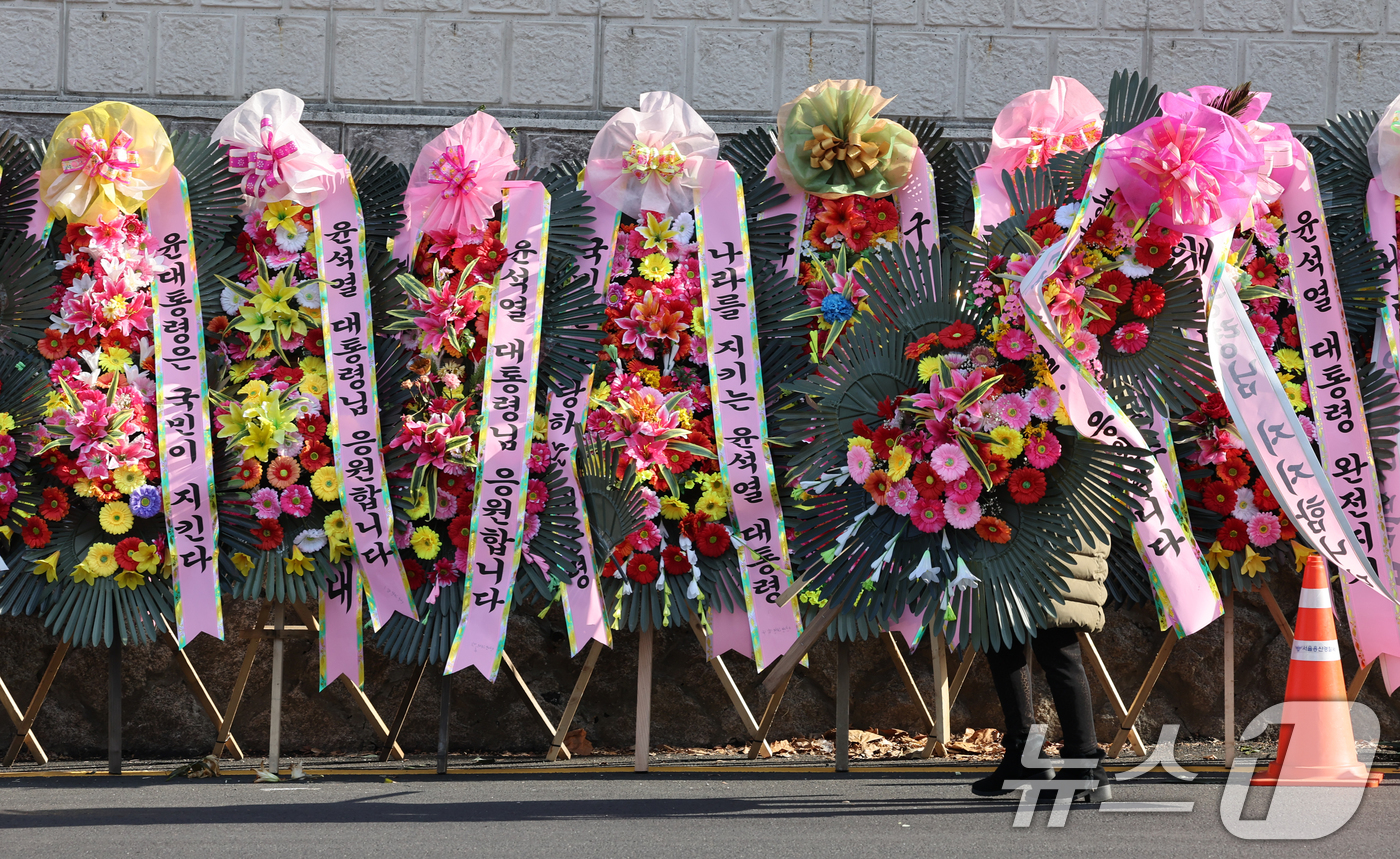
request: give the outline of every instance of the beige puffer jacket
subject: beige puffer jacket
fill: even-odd
[[[1103,608],[1107,598],[1106,580],[1108,573],[1107,558],[1111,549],[1108,542],[1093,541],[1072,551],[1070,556],[1072,563],[1069,574],[1063,578],[1063,604],[1055,603],[1053,615],[1046,623],[1046,628],[1072,629],[1079,632],[1098,633],[1104,628],[1105,620]]]

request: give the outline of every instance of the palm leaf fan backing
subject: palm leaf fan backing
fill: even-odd
[[[34,212],[39,170],[42,154],[41,148],[11,131],[0,132],[0,232],[15,230],[22,231],[26,229]]]
[[[40,361],[10,345],[0,343],[0,411],[9,415],[16,426],[8,432],[15,442],[15,458],[4,470],[17,476],[18,492],[3,523],[18,532],[22,520],[37,514],[39,486],[30,471],[34,466],[30,453],[34,431],[45,416],[50,383]],[[26,546],[17,534],[9,540],[3,559],[7,569],[0,571],[0,614],[32,614],[41,609],[57,590],[45,577],[32,574],[33,565],[25,562]]]

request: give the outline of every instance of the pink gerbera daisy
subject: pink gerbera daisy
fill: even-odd
[[[910,514],[911,521],[922,533],[935,533],[941,530],[947,523],[943,502],[920,498],[913,504]]]
[[[1097,336],[1085,329],[1081,329],[1074,334],[1067,344],[1069,352],[1077,359],[1082,362],[1091,360],[1098,355],[1100,343]]]
[[[970,467],[960,476],[947,482],[946,489],[947,498],[951,501],[960,504],[976,501],[983,489],[981,481]]]
[[[1247,531],[1249,540],[1254,546],[1262,548],[1275,544],[1281,538],[1281,524],[1278,516],[1272,513],[1258,513],[1248,524]]]
[[[1029,393],[1028,400],[1032,416],[1047,421],[1053,417],[1058,407],[1060,400],[1058,391],[1052,387],[1042,386]]]
[[[305,486],[298,484],[289,487],[281,492],[280,504],[281,510],[289,515],[300,518],[310,514],[312,507],[312,495],[309,489]]]
[[[1117,351],[1128,354],[1133,354],[1145,348],[1148,343],[1149,330],[1145,324],[1140,322],[1132,322],[1119,327],[1112,336],[1111,344]]]
[[[847,464],[851,478],[858,484],[863,485],[873,471],[873,461],[870,451],[861,445],[849,449],[847,456]]]
[[[949,443],[938,446],[931,454],[930,464],[943,480],[953,480],[966,471],[969,465],[966,456],[959,445],[954,443]]]
[[[1031,417],[1030,407],[1026,400],[1018,394],[1009,393],[997,398],[993,406],[994,413],[1002,422],[1016,430],[1022,430],[1029,424]]]
[[[919,498],[918,492],[911,480],[906,477],[893,484],[886,495],[886,504],[897,514],[903,516],[910,515],[913,505]]]
[[[252,493],[251,500],[254,507],[254,517],[260,519],[277,519],[281,512],[280,498],[277,490],[265,487]]]
[[[1020,329],[1009,329],[1002,336],[996,344],[998,352],[1004,357],[1010,360],[1022,360],[1029,357],[1035,351],[1035,345],[1030,333]]]
[[[1032,466],[1042,470],[1053,466],[1061,456],[1061,445],[1053,434],[1048,433],[1039,439],[1028,440],[1024,448],[1024,454]]]
[[[975,527],[980,520],[982,515],[980,504],[975,501],[959,503],[950,499],[945,502],[944,511],[948,524],[955,528],[964,529]]]

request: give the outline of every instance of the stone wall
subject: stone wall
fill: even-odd
[[[169,650],[161,646],[125,648],[123,670],[124,749],[129,757],[194,756],[207,753],[216,733],[185,685]],[[652,736],[654,746],[710,746],[746,740],[742,726],[688,629],[659,632],[656,639]],[[318,692],[318,659],[314,641],[288,642],[281,743],[288,754],[373,751],[376,737],[350,696],[339,684]],[[1149,743],[1163,722],[1182,724],[1182,736],[1223,736],[1222,622],[1217,622],[1178,644],[1138,725]],[[70,652],[36,724],[35,732],[52,755],[82,758],[106,756],[107,657],[103,647]],[[470,668],[453,677],[452,750],[543,752],[549,743],[537,718],[505,669],[494,687]],[[1259,598],[1245,595],[1236,598],[1236,701],[1241,725],[1282,698],[1290,652]],[[599,746],[628,750],[633,743],[637,655],[636,635],[621,633],[601,656],[575,723]],[[552,720],[559,718],[584,656],[570,659],[563,620],[556,610],[542,620],[525,614],[512,619],[506,647]],[[852,726],[925,729],[881,643],[868,640],[853,646]],[[790,687],[774,728],[774,737],[813,736],[834,727],[835,645],[822,641]],[[1163,639],[1149,610],[1110,610],[1108,626],[1095,640],[1124,698],[1130,700]],[[0,674],[23,709],[53,651],[54,641],[33,618],[0,617]],[[187,651],[221,708],[230,694],[243,654],[237,634],[255,621],[254,604],[226,606],[227,643],[201,637]],[[270,646],[263,645],[235,723],[235,735],[250,755],[266,754],[270,692]],[[984,658],[978,657],[952,713],[952,729],[1002,726]],[[366,652],[365,690],[386,720],[391,719],[416,669],[387,660],[370,646]],[[401,742],[407,752],[435,750],[442,678],[429,674],[416,697]],[[1385,738],[1400,734],[1400,700],[1386,697],[1377,670],[1364,687],[1361,699],[1379,713]],[[765,702],[751,662],[731,655],[726,661],[753,709]],[[931,645],[926,641],[908,661],[927,700],[932,694]],[[1112,710],[1092,674],[1100,741],[1111,741],[1116,726]],[[1285,612],[1294,617],[1298,582],[1293,578],[1275,589]],[[1037,711],[1044,721],[1057,724],[1047,690],[1037,673]],[[1356,667],[1343,627],[1343,663],[1349,678]],[[8,720],[0,720],[0,745],[14,736]]]
[[[139,102],[214,103],[220,113],[254,90],[282,86],[312,103],[389,115],[418,111],[456,116],[479,105],[544,117],[597,119],[653,88],[676,91],[707,115],[767,116],[804,87],[825,77],[863,77],[899,97],[897,112],[985,124],[1010,97],[1046,84],[1052,74],[1075,75],[1099,93],[1115,68],[1139,68],[1167,88],[1248,80],[1277,94],[1268,118],[1307,126],[1353,108],[1381,108],[1394,96],[1400,76],[1400,4],[1392,0],[622,0],[0,0],[0,91],[22,100],[69,104],[111,96]]]

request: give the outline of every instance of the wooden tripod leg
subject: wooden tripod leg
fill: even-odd
[[[923,717],[930,736],[925,745],[925,750],[932,752],[932,744],[937,740],[933,736],[937,729],[937,723],[928,708],[918,688],[898,643],[891,632],[885,630],[880,636],[901,678],[912,701]]]
[[[1116,714],[1119,724],[1123,723],[1127,714],[1127,709],[1092,639],[1089,634],[1081,632],[1078,636],[1082,650],[1099,681]],[[1146,756],[1146,749],[1134,724],[1129,734],[1129,744],[1134,754]]]
[[[223,717],[188,656],[181,648],[168,623],[162,615],[164,630],[161,636],[162,642],[171,650],[185,680],[196,700],[217,729],[222,723]],[[231,732],[226,741],[227,747],[234,757],[239,760],[244,759],[244,755]]]
[[[563,749],[563,744],[571,726],[579,704],[588,684],[604,643],[594,639],[590,644],[582,669],[556,729],[552,743],[546,755],[546,762],[554,762]]]
[[[378,738],[378,741],[389,749],[389,760],[403,760],[405,755],[398,743],[389,741],[389,728],[360,686],[343,673],[339,679],[355,701]],[[319,635],[319,623],[314,613],[301,603],[293,603],[292,606],[307,628],[314,634]]]
[[[732,677],[720,654],[716,654],[708,660],[717,677],[752,741],[761,743],[760,756],[766,758],[772,757],[771,748],[766,740],[758,740],[758,724]],[[703,650],[706,646],[705,634],[697,616],[693,612],[689,620],[690,626]]]
[[[748,753],[749,759],[757,759],[774,721],[780,704],[797,666],[840,614],[840,604],[831,601],[827,607],[822,609],[810,624],[806,626],[795,644],[775,664],[768,677],[762,681],[771,696],[759,726],[759,731]]]
[[[647,772],[649,764],[650,728],[654,631],[648,628],[640,632],[639,639],[636,721],[635,731],[634,768],[635,772]]]
[[[544,725],[551,738],[557,733],[556,727],[544,711],[507,653],[503,649],[502,654],[503,661],[514,678],[531,706]],[[566,760],[571,759],[571,754],[566,748],[560,747]]]
[[[245,691],[247,682],[256,658],[257,652],[262,640],[261,633],[266,625],[271,614],[271,604],[264,601],[253,627],[254,636],[250,637],[245,648],[244,659],[230,695],[230,699],[220,723],[212,753],[215,758],[221,758],[231,736],[232,726]]]
[[[23,723],[23,716],[4,681],[0,678],[0,698],[10,720],[17,731]],[[29,749],[36,763],[42,765],[48,763],[47,755],[31,730],[22,734],[24,743]]]
[[[1223,679],[1225,748],[1225,764],[1227,768],[1232,766],[1236,755],[1235,681],[1234,648],[1234,593],[1223,598],[1223,649],[1224,675]]]
[[[1349,702],[1355,702],[1376,661],[1374,658],[1370,663],[1360,667],[1348,686],[1347,694]]]
[[[939,633],[932,645],[932,658],[935,686],[935,696],[934,725],[930,732],[930,736],[919,756],[926,759],[936,755],[940,757],[947,757],[947,745],[951,737],[950,713],[953,699],[957,693],[950,694],[947,660],[946,634]]]
[[[955,703],[972,665],[977,651],[968,649],[960,663],[951,683],[949,693],[949,706]]]
[[[15,737],[12,741],[3,762],[4,767],[12,766],[29,737],[32,736],[32,728],[61,664],[70,648],[68,644],[60,641],[40,681],[22,718],[15,728]],[[36,761],[47,764],[47,756],[41,762],[36,755]],[[41,747],[38,754],[44,754]]]
[[[1264,583],[1260,591],[1268,609],[1290,649],[1294,641],[1294,632],[1276,600],[1268,584]]]
[[[390,728],[389,741],[385,743],[379,754],[379,761],[386,762],[389,758],[392,748],[396,745],[407,718],[412,703],[429,665],[429,661],[425,659],[418,669],[403,698]]]
[[[1170,654],[1176,645],[1178,638],[1174,630],[1168,630],[1149,671],[1124,718],[1108,752],[1108,757],[1114,758],[1118,757],[1134,726],[1137,718],[1143,708],[1161,673]]]

